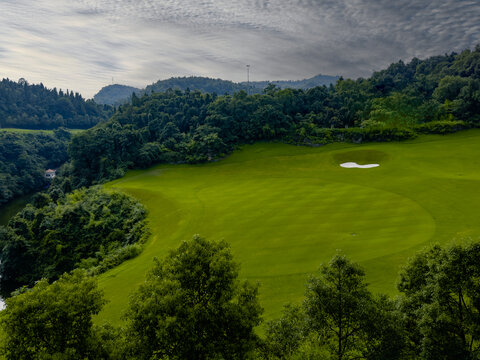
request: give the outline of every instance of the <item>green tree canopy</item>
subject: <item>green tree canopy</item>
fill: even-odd
[[[20,196],[42,189],[48,182],[45,178],[45,170],[49,168],[57,168],[68,159],[67,152],[67,144],[70,139],[70,133],[64,129],[57,129],[54,134],[43,132],[37,132],[31,133],[2,131],[0,128],[0,205]]]
[[[331,347],[336,359],[340,360],[358,356],[357,347],[360,337],[362,328],[361,324],[367,317],[371,301],[371,295],[367,289],[367,285],[364,279],[364,272],[356,264],[352,264],[345,256],[337,255],[332,259],[328,265],[323,265],[320,270],[319,276],[312,276],[309,280],[306,292],[306,298],[305,307],[311,329],[319,332]]]
[[[146,212],[142,205],[132,198],[122,193],[104,191],[99,186],[86,189],[77,190],[54,202],[48,195],[37,195],[34,199],[34,206],[28,205],[20,212],[11,218],[7,227],[0,227],[0,293],[6,297],[14,290],[23,285],[31,286],[38,280],[42,278],[53,280],[62,274],[78,267],[88,268],[97,273],[117,265],[124,260],[138,254],[141,248],[136,244],[146,233],[146,226],[145,222]]]
[[[55,129],[59,127],[74,128],[89,128],[106,119],[112,114],[113,110],[110,106],[96,104],[93,100],[85,100],[79,93],[69,92],[64,93],[62,90],[52,89],[48,89],[42,84],[30,84],[24,79],[20,79],[17,83],[8,79],[2,79],[0,82],[0,128],[11,127],[15,128],[38,129]]]
[[[17,295],[6,300],[7,308],[0,314],[0,323],[3,333],[3,337],[0,347],[1,354],[7,359],[95,359],[101,346],[94,340],[92,316],[99,312],[104,304],[103,293],[99,290],[95,279],[86,275],[85,271],[77,270],[70,274],[65,274],[50,286],[46,279],[39,281],[33,288],[22,291]]]
[[[401,273],[398,288],[402,293],[402,310],[408,320],[410,345],[414,353],[420,353],[424,359],[477,359],[480,352],[480,268],[477,263],[480,258],[480,244],[475,243],[464,246],[456,244],[452,245],[446,249],[436,246],[423,251],[410,260]]]
[[[351,262],[343,255],[335,255],[328,265],[322,265],[318,276],[312,276],[308,282],[304,306],[307,319],[307,331],[318,333],[319,347],[327,347],[332,359],[397,359],[401,356],[403,348],[403,336],[400,318],[392,302],[382,296],[374,298],[367,288],[364,271],[356,264]]]
[[[242,359],[252,349],[257,337],[254,332],[254,327],[260,323],[262,310],[257,299],[257,287],[238,280],[238,266],[233,260],[229,246],[224,242],[212,242],[196,236],[191,240],[183,242],[178,249],[173,251],[162,261],[156,260],[153,269],[149,272],[145,281],[131,299],[130,306],[127,314],[129,338],[131,342],[130,356],[140,359],[160,358],[167,357],[171,359],[211,359],[215,358]]]
[[[289,304],[284,306],[281,318],[268,321],[266,325],[265,347],[264,351],[266,359],[267,358],[289,359],[297,353],[301,344],[305,339],[306,336],[305,315],[302,307]]]

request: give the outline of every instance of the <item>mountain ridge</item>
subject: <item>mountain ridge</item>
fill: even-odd
[[[172,77],[164,80],[159,80],[147,86],[143,89],[138,88],[127,85],[115,84],[105,86],[93,97],[94,101],[99,104],[118,105],[128,102],[133,92],[139,97],[145,93],[166,91],[168,89],[178,89],[183,91],[187,89],[194,90],[198,90],[203,92],[216,93],[219,95],[231,94],[243,90],[252,93],[261,93],[270,83],[282,88],[308,89],[313,87],[334,84],[341,77],[328,75],[319,74],[310,78],[299,80],[294,80],[252,81],[247,84],[247,82],[235,82],[218,78],[213,78],[197,76]]]

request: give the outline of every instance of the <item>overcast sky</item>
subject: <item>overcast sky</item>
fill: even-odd
[[[49,0],[0,0],[0,76],[16,80],[22,77],[33,83],[43,82],[47,86],[78,91],[88,98],[92,96],[102,87],[113,82],[142,87],[157,80],[171,77],[196,75],[240,81],[246,80],[245,64],[251,64],[251,80],[304,79],[320,73],[348,77],[369,76],[373,70],[380,70],[390,63],[402,59],[407,62],[414,56],[422,58],[473,47],[480,42],[480,0],[206,0],[79,0],[71,1]]]

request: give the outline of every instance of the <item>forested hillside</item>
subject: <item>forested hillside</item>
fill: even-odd
[[[0,130],[0,205],[1,205],[16,197],[41,189],[49,183],[45,178],[45,170],[49,168],[55,169],[62,164],[68,159],[67,150],[67,144],[70,140],[71,134],[64,129],[58,129],[53,132],[8,132]]]
[[[140,96],[154,92],[163,92],[169,89],[184,91],[188,89],[220,95],[233,94],[243,90],[250,94],[261,94],[268,85],[273,84],[280,88],[306,89],[326,85],[335,84],[339,78],[338,76],[318,75],[308,79],[294,81],[256,81],[236,83],[228,80],[216,79],[205,77],[174,77],[164,80],[160,80],[148,86],[144,89],[137,89],[132,87],[121,85],[110,85],[103,88],[94,96],[94,100],[100,104],[119,105],[130,101],[132,93]]]
[[[124,103],[128,101],[131,97],[133,93],[140,94],[144,91],[141,89],[125,85],[116,84],[103,87],[98,93],[94,95],[93,99],[96,103],[100,104],[113,105],[119,105]]]
[[[248,95],[245,91],[223,96],[195,91],[170,90],[140,97],[133,96],[132,103],[122,106],[110,120],[73,138],[69,148],[72,165],[71,175],[75,186],[86,185],[121,176],[127,168],[143,167],[160,162],[197,162],[208,161],[224,155],[240,144],[275,139],[300,144],[320,144],[332,141],[386,141],[412,138],[418,133],[443,133],[480,125],[480,46],[475,49],[421,60],[416,58],[407,64],[400,61],[366,79],[349,80],[341,79],[333,86],[308,89],[278,89],[272,84],[261,94]]]
[[[86,100],[78,93],[53,89],[48,89],[42,84],[29,84],[26,80],[20,79],[17,83],[8,79],[3,79],[0,83],[0,128],[6,128],[11,127],[15,128],[36,129],[54,129],[59,127],[74,128],[89,128],[106,119],[111,115],[111,110],[109,107],[97,105],[93,100]]]
[[[142,250],[137,243],[146,232],[145,221],[146,211],[136,200],[122,193],[108,192],[94,187],[75,191],[65,196],[62,190],[56,187],[51,187],[48,194],[40,193],[35,195],[32,204],[27,206],[10,220],[8,226],[0,228],[0,294],[4,297],[8,297],[12,291],[23,286],[33,286],[35,282],[41,279],[55,280],[61,275],[78,267],[87,269],[91,272],[98,274],[138,254]]]
[[[210,93],[215,93],[219,95],[230,94],[243,90],[247,90],[246,84],[236,83],[228,80],[216,79],[204,77],[197,77],[193,76],[191,77],[174,77],[164,80],[160,80],[150,85],[145,88],[145,93],[150,94],[153,92],[164,92],[169,89],[185,91],[187,89]]]

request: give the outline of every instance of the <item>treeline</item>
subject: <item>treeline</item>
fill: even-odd
[[[284,88],[302,89],[304,90],[315,87],[324,85],[328,87],[330,84],[334,85],[340,78],[340,76],[333,76],[319,74],[311,78],[300,80],[285,80],[263,81],[250,81],[249,85],[254,88],[253,93],[262,92],[256,89],[263,90],[271,84],[283,89]],[[246,85],[246,82],[241,83]]]
[[[11,292],[23,286],[33,286],[39,279],[55,280],[61,275],[76,268],[83,268],[94,274],[101,273],[138,254],[141,250],[141,244],[147,233],[145,221],[146,212],[142,205],[132,198],[122,193],[105,191],[97,187],[77,190],[65,195],[62,189],[53,185],[48,192],[39,193],[34,196],[32,202],[10,219],[8,225],[0,228],[0,294],[4,297],[9,297]]]
[[[117,84],[105,86],[94,96],[94,100],[99,104],[115,105],[116,106],[129,102],[133,93],[140,96],[154,92],[164,92],[170,89],[184,91],[188,89],[192,91],[196,90],[213,94],[222,95],[233,94],[243,90],[250,94],[261,94],[265,88],[272,84],[276,85],[280,88],[294,88],[306,89],[324,85],[328,86],[335,83],[339,78],[338,76],[318,75],[311,78],[297,81],[256,81],[237,83],[228,80],[216,79],[205,77],[194,76],[186,77],[174,77],[167,79],[158,81],[148,86],[144,89],[140,89],[129,86],[121,85]]]
[[[184,91],[188,89],[208,93],[220,95],[229,94],[233,94],[242,90],[247,91],[248,87],[244,84],[236,83],[228,80],[216,79],[212,78],[191,76],[192,77],[174,77],[164,80],[160,80],[148,86],[144,90],[146,94],[150,94],[153,92],[164,92],[170,89]]]
[[[368,291],[364,270],[343,255],[336,255],[307,280],[304,303],[285,305],[282,317],[266,323],[264,337],[260,338],[254,330],[261,322],[262,309],[258,300],[258,287],[238,279],[238,265],[234,262],[228,245],[224,242],[217,243],[195,236],[192,240],[184,242],[161,261],[156,260],[146,279],[132,296],[123,317],[125,321],[122,327],[92,325],[92,316],[99,313],[105,303],[102,291],[98,289],[95,279],[80,270],[62,276],[52,284],[43,279],[31,289],[23,289],[6,301],[7,307],[0,315],[0,328],[3,333],[0,352],[6,359],[253,359],[261,360],[343,359],[422,359],[479,359],[480,294],[478,259],[480,255],[480,244],[454,245],[444,248],[435,245],[417,254],[402,268],[397,286],[400,295],[394,299]]]
[[[55,129],[59,127],[74,128],[79,128],[83,129],[92,127],[98,123],[108,118],[113,112],[111,107],[102,105],[97,105],[93,100],[86,100],[78,93],[53,89],[48,89],[42,84],[29,84],[26,80],[20,79],[17,83],[8,79],[3,79],[0,83],[0,128],[49,129]]]
[[[174,77],[164,80],[160,80],[146,87],[144,93],[149,94],[153,92],[164,92],[170,89],[184,91],[188,89],[220,95],[232,95],[237,92],[244,91],[250,94],[259,94],[272,83],[280,88],[306,89],[318,86],[334,84],[339,77],[323,75],[318,75],[308,79],[294,81],[255,81],[236,83],[228,80],[216,79],[205,77],[189,76],[191,77]],[[136,94],[138,95],[144,94],[143,92]]]
[[[132,96],[132,104],[121,106],[110,120],[75,137],[69,147],[72,181],[77,185],[86,185],[121,176],[128,168],[143,167],[160,162],[202,162],[221,157],[240,144],[263,140],[279,140],[299,144],[321,144],[333,141],[385,141],[409,139],[420,133],[443,133],[480,125],[480,46],[473,51],[467,50],[461,53],[432,57],[425,60],[413,59],[408,65],[401,61],[367,79],[349,80],[340,79],[335,86],[316,87],[308,90],[279,89],[272,85],[266,88],[263,94],[248,95],[244,90],[227,96],[191,91],[170,90],[140,97]]]
[[[60,128],[51,133],[43,132],[13,132],[0,130],[0,206],[12,199],[41,189],[49,183],[45,178],[45,170],[49,168],[55,169],[68,160],[67,145],[70,140],[71,136],[70,132]]]
[[[198,91],[218,95],[233,94],[242,91],[248,91],[251,93],[261,93],[264,88],[253,88],[253,85],[249,88],[246,84],[236,83],[228,80],[216,79],[204,77],[189,76],[191,77],[174,77],[167,79],[158,81],[147,86],[143,89],[140,89],[128,86],[115,84],[103,87],[94,97],[95,101],[100,104],[105,104],[117,106],[131,102],[133,93],[137,97],[170,90],[191,91]]]

